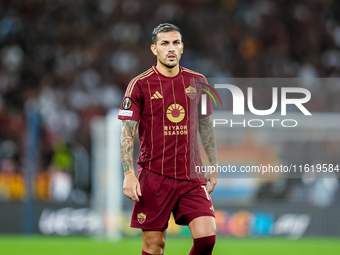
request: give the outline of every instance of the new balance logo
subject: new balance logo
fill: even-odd
[[[163,97],[157,90],[151,98],[152,99],[162,99]]]

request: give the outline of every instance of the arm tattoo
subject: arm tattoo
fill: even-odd
[[[124,175],[128,173],[133,172],[134,163],[133,162],[134,147],[135,135],[138,122],[137,121],[129,120],[122,120],[122,124],[121,143],[121,158],[124,171]]]
[[[205,151],[208,157],[209,161],[212,166],[216,166],[217,164],[217,156],[215,140],[215,136],[213,127],[212,122],[210,117],[206,117],[199,120],[199,131],[202,143]]]

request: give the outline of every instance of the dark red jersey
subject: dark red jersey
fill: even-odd
[[[207,82],[204,76],[188,69],[180,67],[180,72],[174,77],[167,77],[163,75],[154,66],[131,81],[128,86],[120,109],[118,118],[124,120],[134,120],[138,122],[140,145],[140,154],[137,162],[141,167],[169,177],[177,179],[190,180],[193,176],[196,166],[202,165],[197,139],[198,119],[206,117],[212,114],[212,105],[209,95],[207,98],[207,107],[205,115],[201,115],[200,101],[202,91],[201,89]]]

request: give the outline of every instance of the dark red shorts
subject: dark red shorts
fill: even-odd
[[[161,175],[149,170],[143,169],[139,176],[139,180],[141,187],[142,196],[139,198],[139,202],[135,202],[131,220],[131,227],[155,231],[164,231],[168,226],[168,222],[172,211],[177,224],[182,225],[188,225],[190,221],[197,217],[204,216],[211,216],[215,217],[213,206],[210,196],[207,192],[205,183],[174,179],[166,176]]]

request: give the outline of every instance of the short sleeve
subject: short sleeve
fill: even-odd
[[[139,121],[141,115],[142,103],[142,93],[141,93],[139,81],[137,81],[134,83],[133,79],[129,84],[125,93],[124,97],[122,101],[118,115],[118,119],[125,120],[130,120]]]

